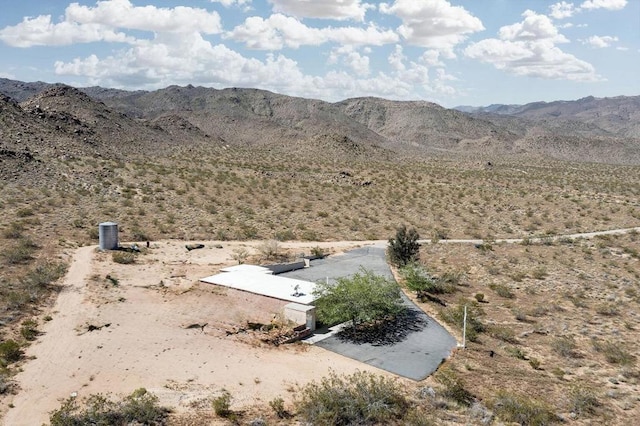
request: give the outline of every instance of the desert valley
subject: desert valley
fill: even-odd
[[[403,413],[386,418],[385,424],[632,424],[640,414],[639,384],[640,228],[640,96],[628,96],[450,110],[429,102],[358,98],[332,103],[252,89],[173,86],[154,91],[128,91],[0,79],[0,308],[1,414],[5,425],[53,423],[53,412],[100,394],[113,401],[152,395],[146,402],[169,409],[156,424],[295,424],[308,420],[306,408],[321,383],[358,378],[361,373],[402,401]],[[417,382],[303,342],[275,345],[265,338],[269,331],[247,329],[247,323],[269,324],[278,313],[263,303],[199,281],[237,263],[262,264],[293,260],[301,253],[321,252],[332,257],[358,247],[384,246],[402,224],[421,234],[420,265],[443,288],[423,295],[407,288],[399,271],[392,268],[404,293],[461,342],[463,306],[469,309],[466,348],[456,348],[433,375]],[[120,242],[142,248],[125,259],[97,249],[99,222],[118,222]],[[187,250],[185,245],[203,243],[203,249]]]

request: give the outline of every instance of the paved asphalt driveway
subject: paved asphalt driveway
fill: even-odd
[[[402,335],[388,342],[375,344],[369,343],[354,343],[341,338],[338,333],[316,343],[316,345],[343,355],[414,380],[422,380],[434,372],[443,360],[449,356],[457,342],[444,328],[418,308],[407,297],[402,297],[409,310],[408,321],[411,326],[402,328]],[[365,246],[340,255],[332,256],[311,262],[311,267],[304,269],[281,274],[283,276],[317,282],[328,278],[331,281],[341,277],[350,276],[359,271],[361,267],[387,277],[394,278],[385,260],[385,246]]]

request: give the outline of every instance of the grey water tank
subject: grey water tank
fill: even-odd
[[[113,250],[119,248],[118,235],[118,224],[111,222],[104,222],[99,224],[99,250]]]

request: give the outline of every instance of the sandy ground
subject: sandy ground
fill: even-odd
[[[110,254],[98,252],[95,247],[82,247],[75,252],[61,292],[51,313],[53,319],[41,325],[42,336],[26,350],[26,356],[31,358],[16,377],[20,387],[3,419],[5,426],[38,425],[48,421],[48,413],[60,406],[60,402],[74,393],[81,397],[94,393],[128,394],[142,386],[158,396],[161,403],[186,412],[226,388],[233,396],[232,408],[244,408],[269,401],[278,396],[291,401],[296,386],[324,376],[331,370],[340,373],[351,373],[358,370],[385,372],[314,346],[302,345],[287,345],[275,348],[260,344],[243,334],[226,335],[246,320],[264,321],[272,317],[274,305],[211,285],[199,283],[198,279],[215,273],[222,267],[234,264],[233,250],[241,246],[254,254],[260,242],[207,242],[205,249],[186,251],[184,241],[154,242],[148,253],[140,256],[137,264],[125,265],[114,263]],[[300,253],[318,245],[328,252],[339,252],[363,244],[359,242],[283,243],[281,247]],[[202,330],[185,328],[195,323],[208,325]],[[117,279],[117,286],[107,279],[107,275]],[[89,324],[102,328],[88,332]]]

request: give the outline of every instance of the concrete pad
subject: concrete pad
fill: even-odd
[[[457,345],[455,338],[433,319],[427,315],[407,298],[403,297],[405,305],[410,309],[417,326],[411,328],[401,340],[392,344],[378,345],[367,343],[353,343],[340,338],[338,334],[341,327],[334,327],[324,334],[316,334],[306,340],[326,349],[413,380],[423,380],[434,372],[443,360],[447,358]],[[283,274],[288,277],[312,281],[329,280],[334,282],[338,277],[347,277],[357,273],[362,267],[377,274],[394,278],[386,262],[384,246],[365,246],[337,256],[330,256],[324,259],[311,261],[311,267],[301,270]]]
[[[312,303],[315,299],[313,293],[315,287],[315,283],[302,280],[271,275],[260,271],[256,272],[226,272],[203,278],[200,281],[207,283],[219,285],[279,299],[307,305]]]

